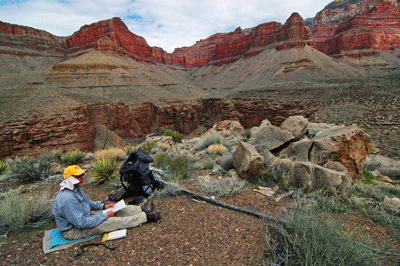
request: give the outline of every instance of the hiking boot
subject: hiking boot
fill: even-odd
[[[152,200],[153,199],[151,199],[147,200],[147,201],[142,208],[141,208],[143,212],[148,213],[152,212],[154,208],[154,204]]]
[[[147,221],[148,222],[156,222],[160,220],[161,219],[161,215],[159,211],[155,212],[149,213],[146,213]]]

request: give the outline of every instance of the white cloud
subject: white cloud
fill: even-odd
[[[295,0],[284,0],[280,1],[268,0],[139,0],[132,1],[128,0],[40,0],[10,1],[7,5],[1,0],[0,4],[0,21],[28,26],[45,30],[57,36],[68,36],[75,32],[83,25],[114,17],[120,17],[132,32],[145,38],[149,45],[163,47],[167,52],[172,52],[174,48],[193,45],[197,41],[219,32],[229,32],[240,26],[244,28],[254,27],[262,23],[277,21],[283,23],[293,12],[297,12],[304,18],[312,17],[331,1],[304,0],[300,2]]]

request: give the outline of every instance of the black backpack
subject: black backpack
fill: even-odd
[[[136,152],[131,153],[122,165],[119,172],[120,176],[121,183],[125,190],[124,195],[120,198],[126,198],[130,196],[136,196],[149,197],[156,188],[158,188],[158,184],[154,177],[152,172],[149,167],[149,163],[153,162],[153,159],[148,155],[146,155],[139,151],[134,151]]]

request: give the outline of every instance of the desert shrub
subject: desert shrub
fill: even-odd
[[[148,155],[149,154],[150,154],[153,149],[156,145],[157,144],[155,140],[148,140],[150,141],[146,141],[140,148],[140,149],[143,153]]]
[[[270,228],[266,235],[268,241],[267,246],[269,249],[266,260],[267,264],[272,265],[379,265],[379,260],[370,250],[354,243],[348,236],[341,234],[341,226],[327,213],[321,210],[309,201],[294,205],[288,218],[286,225],[269,223]]]
[[[220,196],[229,197],[237,195],[241,193],[246,188],[247,182],[243,180],[232,178],[210,179],[212,178],[200,178],[198,184],[199,188],[206,194],[212,196]]]
[[[202,160],[203,162],[204,169],[210,170],[211,169],[214,167],[214,159],[210,157],[207,157]]]
[[[114,159],[117,161],[121,160],[126,154],[126,153],[123,149],[119,148],[109,148],[105,150],[100,150],[95,152],[95,157],[98,159],[106,157]]]
[[[202,142],[197,145],[196,149],[199,150],[203,150],[209,147],[210,145],[215,144],[219,144],[228,148],[229,146],[229,144],[227,142],[221,135],[217,134],[212,134],[208,136],[202,141]]]
[[[50,196],[47,192],[21,194],[21,191],[9,191],[0,203],[0,235],[9,232],[19,233],[34,228],[41,228],[47,225],[53,220],[53,216],[51,212],[51,207],[49,203]]]
[[[213,144],[207,147],[207,152],[210,154],[215,154],[220,155],[224,154],[227,150],[227,148],[223,146],[217,144]]]
[[[217,164],[219,164],[223,169],[227,171],[233,169],[233,157],[231,153],[227,152],[225,152],[222,156],[217,158],[216,160]]]
[[[2,175],[7,172],[9,168],[9,164],[7,162],[1,161],[0,162],[0,175]]]
[[[50,176],[50,169],[53,163],[53,157],[50,155],[43,155],[38,158],[33,157],[25,156],[21,158],[18,157],[9,164],[10,175],[9,173],[10,178],[13,178],[29,182],[41,180],[46,178]]]
[[[160,190],[158,189],[153,192],[152,197],[157,198],[155,199],[160,199],[177,196],[182,194],[182,190],[176,182],[169,182],[164,188]]]
[[[175,142],[173,143],[181,143],[182,141],[183,135],[176,131],[173,131],[169,129],[167,129],[166,131],[165,129],[164,136],[171,136],[173,141]]]
[[[63,151],[59,149],[57,150],[52,150],[50,153],[50,154],[53,158],[55,162],[61,162],[61,158],[63,154]]]
[[[171,180],[181,180],[189,177],[190,175],[191,170],[190,163],[190,159],[188,156],[182,155],[171,155],[167,153],[161,153],[157,155],[156,155],[154,159],[154,166],[163,170],[167,172],[168,173]]]
[[[82,160],[85,155],[86,154],[82,151],[78,149],[73,150],[71,149],[61,158],[62,162],[63,163],[67,165],[73,165],[77,164]]]
[[[115,158],[105,157],[101,157],[93,164],[93,168],[92,181],[97,184],[105,183],[110,181],[112,180],[116,177],[116,173],[115,172],[118,166],[118,163]]]

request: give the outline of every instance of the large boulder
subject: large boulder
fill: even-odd
[[[265,149],[272,150],[280,147],[286,143],[294,139],[293,135],[288,131],[275,126],[271,124],[268,120],[264,120],[260,126],[261,127],[254,127],[251,131],[251,136],[248,144],[254,145],[258,153],[263,153]]]
[[[288,131],[297,139],[303,136],[306,132],[307,127],[309,123],[307,119],[302,116],[292,116],[288,118],[280,125],[280,129]]]
[[[310,161],[318,165],[322,165],[330,161],[340,162],[345,167],[352,178],[362,180],[364,179],[363,174],[363,163],[368,155],[373,153],[375,146],[369,135],[366,134],[361,128],[356,125],[349,126],[351,127],[341,126],[336,126],[326,130],[317,133],[313,139],[313,144],[308,156]]]
[[[237,148],[233,155],[233,166],[236,170],[241,178],[245,179],[258,173],[263,163],[264,158],[257,152],[254,146],[244,142],[240,141],[237,146]]]
[[[341,198],[346,199],[350,196],[353,188],[353,182],[346,169],[342,168],[343,171],[338,171],[309,162],[295,162],[293,169],[293,182],[300,188],[307,192],[319,189],[325,190],[328,194],[341,197]]]

